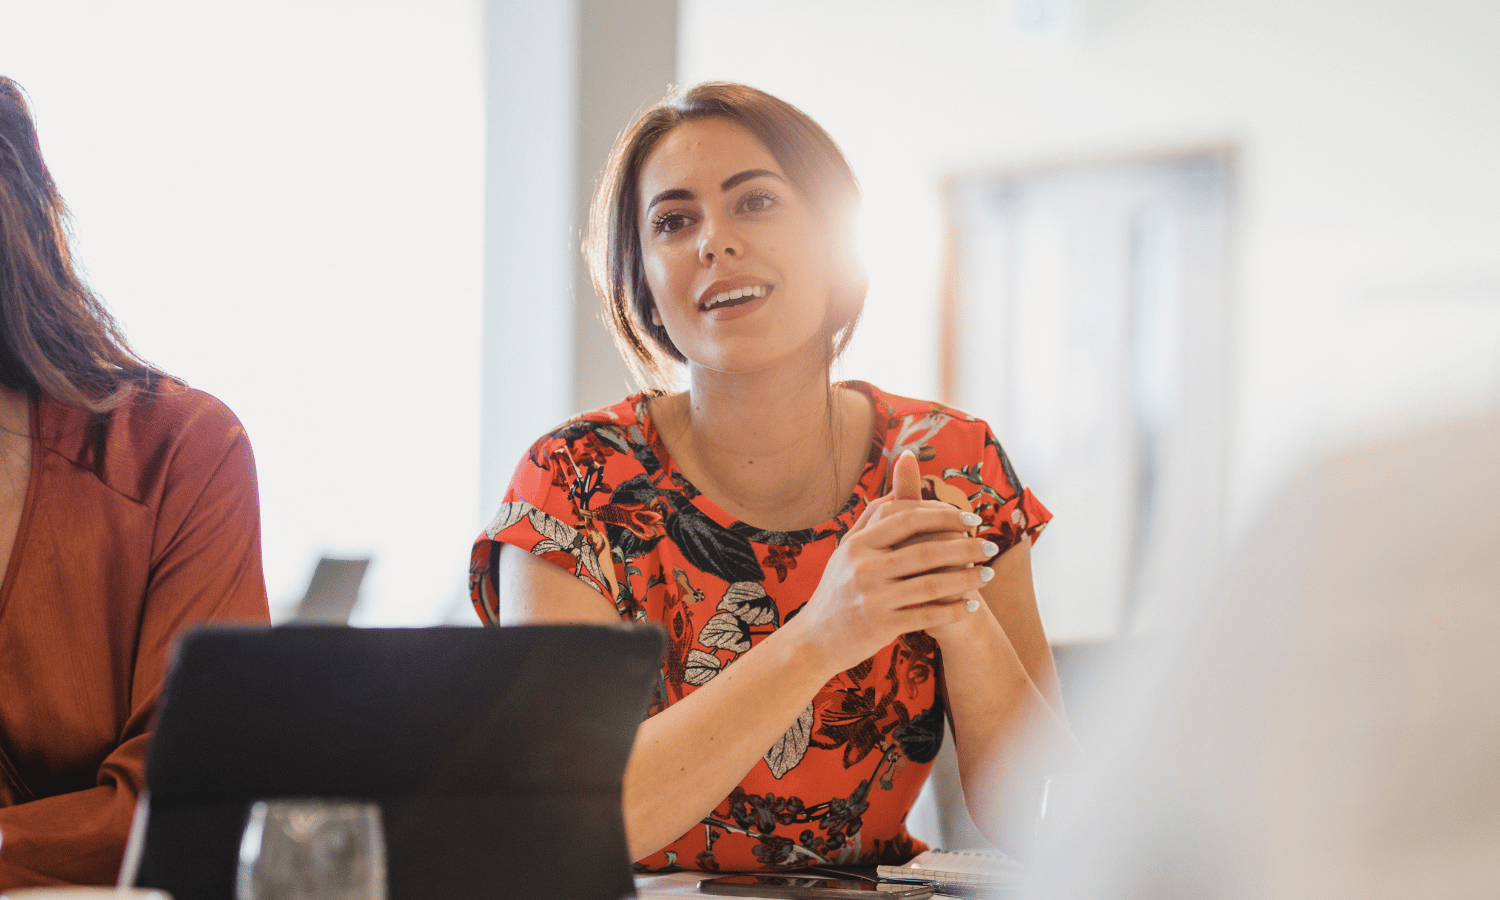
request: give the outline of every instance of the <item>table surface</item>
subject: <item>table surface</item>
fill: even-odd
[[[635,875],[635,883],[638,900],[662,900],[666,898],[691,897],[703,898],[707,896],[698,891],[698,882],[704,878],[713,876],[709,873],[694,871],[681,871],[672,873],[644,875]],[[945,895],[939,894],[935,898],[941,898]],[[1008,896],[1003,893],[996,896]]]
[[[691,896],[696,897],[705,897],[697,889],[698,882],[705,877],[711,877],[708,873],[680,871],[678,872],[635,876],[635,885],[639,900],[655,900],[661,898]]]

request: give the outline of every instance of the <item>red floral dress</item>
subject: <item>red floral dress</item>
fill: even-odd
[[[653,715],[705,684],[797,613],[813,594],[832,552],[870,500],[886,493],[891,463],[907,448],[917,453],[925,495],[980,514],[979,533],[1005,549],[1042,530],[1051,515],[1021,484],[985,422],[938,404],[895,397],[864,383],[847,382],[873,399],[876,415],[869,457],[852,495],[836,517],[816,527],[792,532],[766,531],[734,519],[696,489],[672,463],[650,417],[646,394],[578,417],[536,442],[519,466],[498,515],[473,546],[470,589],[478,612],[488,623],[498,622],[496,572],[500,544],[513,544],[562,567],[611,600],[626,621],[659,623],[668,631],[669,647],[649,714]],[[638,863],[640,869],[760,870],[813,864],[900,863],[926,848],[906,831],[905,819],[941,745],[944,713],[936,678],[941,663],[936,642],[924,632],[913,632],[831,680],[727,798],[676,842]]]

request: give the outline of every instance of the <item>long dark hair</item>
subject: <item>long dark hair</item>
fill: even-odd
[[[138,386],[150,384],[159,373],[131,350],[115,320],[79,276],[72,261],[66,227],[67,211],[41,155],[36,131],[23,91],[14,81],[0,75],[0,384],[32,394],[43,392],[62,402],[97,412],[113,408]]]
[[[594,286],[606,306],[607,319],[619,348],[640,381],[663,384],[670,361],[686,361],[665,330],[651,321],[652,297],[642,265],[639,228],[639,176],[647,158],[661,138],[684,121],[720,117],[742,126],[766,146],[790,180],[806,196],[828,232],[840,275],[826,325],[830,365],[847,344],[863,307],[866,283],[852,249],[852,222],[859,200],[858,183],[836,143],[814,120],[792,105],[755,88],[728,82],[706,82],[673,94],[644,113],[616,142],[593,199],[584,249]]]

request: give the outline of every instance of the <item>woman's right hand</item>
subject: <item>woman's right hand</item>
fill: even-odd
[[[825,659],[830,676],[858,664],[906,633],[955,623],[970,615],[964,596],[979,589],[992,571],[982,564],[994,553],[986,541],[968,536],[976,516],[939,501],[896,499],[900,492],[873,501],[857,520],[830,559],[812,598],[782,630],[795,630],[806,651]],[[939,535],[938,539],[912,540],[924,536]]]

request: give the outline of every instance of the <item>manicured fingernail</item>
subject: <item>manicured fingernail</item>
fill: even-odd
[[[986,558],[994,557],[999,551],[998,545],[991,541],[985,540],[983,543],[981,548]]]
[[[987,566],[980,566],[980,576],[981,582],[987,582],[994,577],[994,570]]]
[[[973,527],[981,524],[982,520],[980,516],[972,512],[963,512],[961,518],[962,523],[966,526]]]
[[[969,599],[966,603],[966,608],[969,613],[976,612],[980,606],[980,601],[976,599]]]

